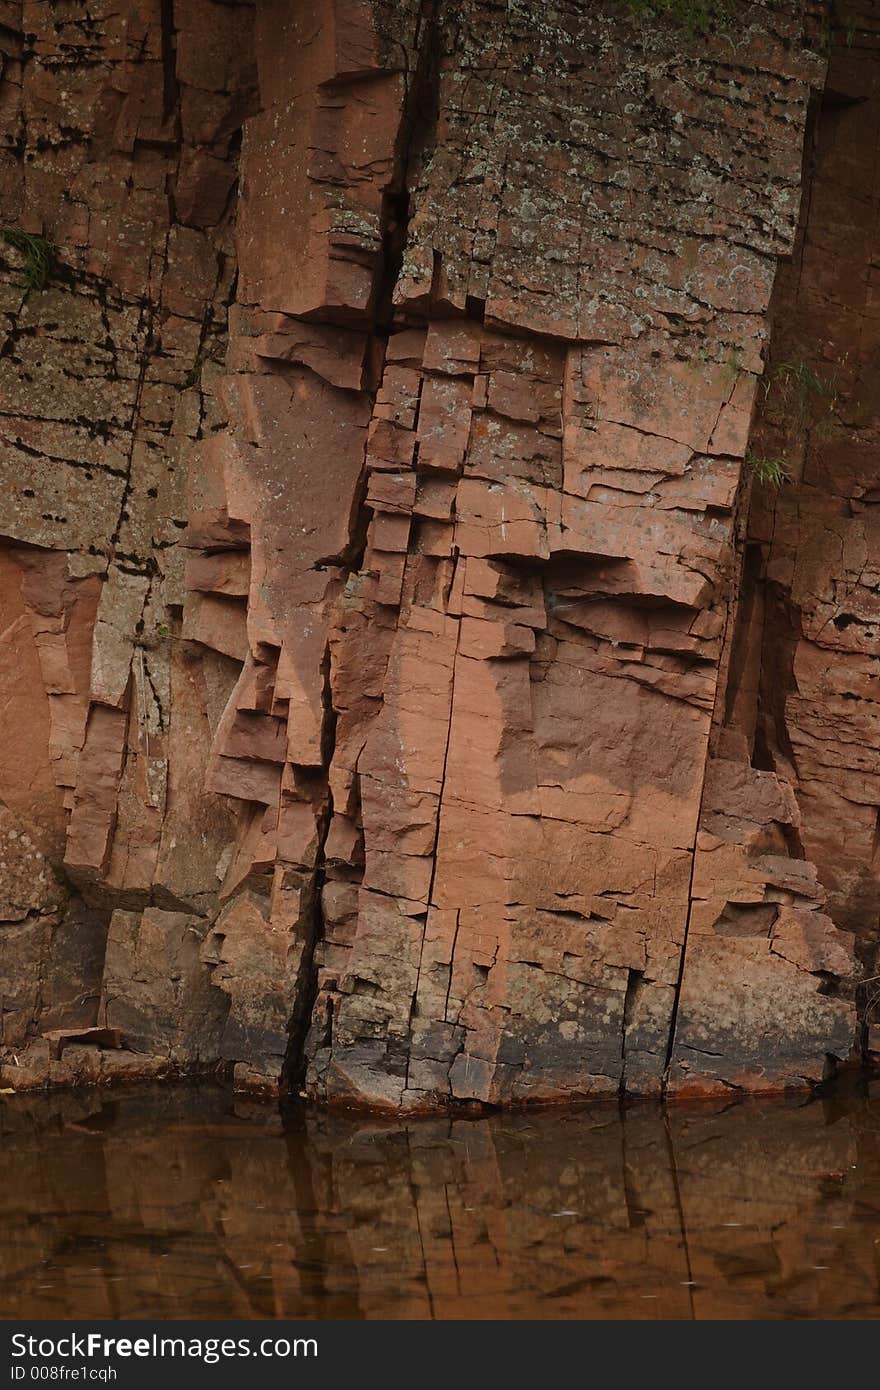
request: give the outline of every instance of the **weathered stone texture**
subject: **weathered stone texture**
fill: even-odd
[[[744,1085],[816,1079],[858,1046],[848,983],[855,972],[874,975],[880,905],[876,832],[880,807],[880,721],[876,673],[880,541],[871,503],[877,491],[877,317],[872,286],[877,184],[874,154],[880,117],[880,80],[874,12],[852,12],[849,40],[833,50],[824,98],[810,139],[803,213],[793,258],[780,267],[774,293],[772,350],[752,443],[753,458],[783,459],[789,477],[778,490],[754,484],[742,554],[742,577],[732,597],[726,698],[719,703],[696,859],[689,943],[670,1086],[688,1092],[714,1089],[720,1076]],[[814,1016],[813,1036],[825,1044],[807,1057],[792,1016]],[[873,982],[868,982],[867,1024],[874,1023]],[[862,969],[853,972],[853,941]]]
[[[317,1097],[407,1108],[661,1090],[668,1072],[675,1088],[805,1084],[854,1043],[854,930],[871,916],[874,792],[868,704],[842,705],[870,677],[869,418],[859,424],[864,470],[851,488],[851,431],[820,475],[781,490],[774,520],[759,498],[744,539],[750,420],[765,364],[776,263],[795,246],[807,106],[825,77],[812,4],[743,5],[734,35],[691,36],[613,5],[315,0],[299,4],[145,3],[77,22],[64,6],[11,5],[2,99],[14,136],[0,166],[0,190],[16,226],[52,235],[60,260],[46,292],[23,294],[11,250],[4,278],[2,584],[9,606],[2,731],[9,747],[24,720],[28,780],[2,792],[12,830],[46,875],[35,915],[18,889],[2,956],[21,1038],[46,1032],[43,987],[64,913],[74,913],[92,1015],[50,1022],[113,1030],[151,1066],[229,1064],[242,1085],[291,1084]],[[811,313],[807,276],[804,232],[776,299]],[[842,847],[840,805],[852,807],[858,830]],[[778,427],[769,389],[760,431]]]
[[[3,725],[4,871],[28,874],[35,865],[54,888],[3,912],[1,969],[13,979],[0,1000],[6,1044],[58,1027],[94,1023],[103,993],[123,991],[132,1010],[148,979],[131,960],[123,980],[109,912],[133,914],[145,946],[150,919],[139,920],[148,904],[202,921],[217,899],[217,863],[234,831],[235,814],[202,784],[212,714],[230,689],[235,673],[180,639],[184,563],[185,485],[190,453],[225,421],[216,389],[225,350],[226,313],[236,270],[230,212],[240,125],[255,98],[250,6],[196,0],[176,10],[149,2],[119,6],[29,3],[4,5],[0,195],[4,223],[49,239],[59,250],[46,290],[27,292],[22,283],[23,256],[3,245],[0,447],[4,672]],[[169,1053],[175,1032],[201,1026],[172,1005],[173,954],[162,947],[151,968],[165,979],[149,1007],[167,1009],[164,1038],[151,1051]],[[135,1027],[130,1045],[143,1047],[143,1030]],[[22,1014],[15,997],[25,992],[30,1002]],[[72,998],[62,1009],[63,982]],[[52,1062],[63,1077],[65,1058]]]

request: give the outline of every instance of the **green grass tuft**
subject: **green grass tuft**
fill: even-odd
[[[788,479],[789,475],[785,459],[759,456],[749,452],[746,456],[746,464],[754,479],[761,484],[778,488]]]
[[[784,415],[790,424],[802,429],[813,431],[819,437],[827,436],[834,431],[838,401],[838,389],[836,376],[827,377],[820,374],[804,360],[794,358],[775,365],[763,382],[764,397],[770,400],[777,416]]]
[[[801,358],[788,362],[784,362],[775,367],[772,374],[779,382],[782,393],[788,396],[795,396],[803,400],[815,396],[833,398],[834,390],[832,384],[825,380]]]
[[[46,286],[55,260],[55,249],[46,238],[11,228],[3,228],[0,232],[3,242],[19,252],[24,258],[22,273],[24,277],[23,288],[30,290],[43,290]]]

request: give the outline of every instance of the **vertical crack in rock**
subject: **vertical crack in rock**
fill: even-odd
[[[317,822],[317,845],[314,872],[312,876],[309,895],[304,906],[305,929],[300,960],[294,987],[294,1008],[287,1026],[288,1041],[280,1076],[280,1089],[282,1106],[290,1095],[301,1093],[305,1081],[306,1063],[306,1040],[312,1021],[318,990],[318,971],[315,962],[316,950],[324,938],[324,921],[322,895],[326,880],[326,841],[333,813],[332,793],[328,789],[325,809]],[[323,665],[323,691],[324,721],[322,732],[322,760],[324,768],[329,768],[334,751],[336,717],[330,684],[331,651],[327,645]],[[331,1016],[327,1026],[333,1026]]]
[[[645,972],[630,968],[628,974],[622,1017],[621,1044],[621,1071],[619,1089],[621,1095],[625,1095],[627,1088],[627,1034],[636,1019],[639,997],[645,984]]]
[[[434,887],[437,869],[442,816],[455,702],[455,669],[460,646],[460,624],[456,632],[456,639],[451,655],[451,677],[449,693],[449,716],[447,724],[445,742],[439,772],[439,784],[438,805],[433,843],[430,850],[430,874],[426,896],[426,910],[424,927],[422,932],[408,1019],[405,1082],[405,1087],[409,1089],[412,1054],[413,1024],[418,1012],[419,985],[424,960],[425,940],[427,929],[427,915],[434,905]],[[451,991],[456,946],[460,924],[460,915],[457,912],[450,953],[449,974],[442,1023],[448,1023],[449,996]],[[453,548],[451,573],[446,592],[447,601],[454,588],[460,558],[458,550]]]
[[[414,147],[436,120],[437,0],[420,0],[413,36],[416,69],[410,71],[407,51],[403,47],[404,93],[389,185],[382,193],[378,257],[368,305],[362,381],[366,397],[374,410],[384,368],[386,344],[393,325],[395,289],[403,261],[409,218],[409,176]],[[325,807],[319,819],[311,906],[308,910],[294,995],[295,1004],[288,1027],[289,1039],[281,1074],[282,1095],[304,1086],[308,1060],[306,1046],[319,989],[319,974],[314,955],[326,932],[321,898],[326,884],[326,846],[334,812],[332,788],[328,782]],[[319,564],[338,564],[342,586],[361,569],[367,547],[370,512],[366,506],[368,474],[367,461],[368,441],[364,444],[363,466],[353,494],[348,544],[338,556],[323,558]],[[328,639],[323,660],[322,701],[323,705],[322,766],[329,772],[335,752],[337,716],[333,701],[331,644]],[[322,1028],[325,1036],[332,1030],[332,1005]]]
[[[162,96],[162,113],[165,120],[176,115],[179,98],[179,86],[177,78],[176,59],[175,0],[160,0],[161,12],[160,24],[161,28]]]
[[[736,546],[732,568],[731,581],[721,638],[721,668],[723,673],[716,686],[713,708],[713,726],[717,723],[722,702],[729,709],[728,682],[736,683],[740,674],[736,663],[738,630],[735,620],[741,602],[743,574],[748,551],[742,544],[743,522],[747,516],[748,496],[748,482],[740,477],[733,504],[733,532],[736,538]],[[666,1095],[669,1085],[669,1076],[677,1039],[678,1018],[688,958],[689,937],[694,907],[695,885],[699,848],[700,829],[706,803],[705,781],[701,790],[690,856],[690,866],[687,899],[674,993],[670,1014],[662,1077],[662,1093]],[[724,652],[730,652],[725,668]],[[711,730],[708,749],[712,748]]]

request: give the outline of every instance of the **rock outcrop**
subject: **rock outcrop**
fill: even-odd
[[[295,1089],[319,1098],[397,1108],[812,1085],[871,1048],[871,984],[859,1015],[855,986],[873,973],[878,918],[877,554],[872,249],[879,48],[872,12],[853,20],[827,66],[822,6],[790,0],[738,5],[734,25],[694,35],[629,3],[511,0],[126,1],[113,9],[5,0],[0,197],[11,236],[3,247],[1,574],[3,608],[1,1009],[4,1085],[226,1067],[241,1087]]]

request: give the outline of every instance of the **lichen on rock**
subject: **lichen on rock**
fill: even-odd
[[[11,1085],[224,1066],[241,1086],[411,1111],[442,1106],[815,1084],[859,1045],[854,993],[876,893],[869,705],[840,702],[869,688],[871,578],[868,523],[839,518],[841,498],[866,512],[871,486],[850,487],[851,416],[820,450],[811,413],[788,425],[814,462],[769,498],[745,463],[750,450],[775,457],[772,378],[781,318],[808,312],[811,221],[822,235],[821,172],[798,225],[809,109],[826,81],[818,4],[744,4],[737,29],[690,33],[617,4],[343,0],[98,8],[87,19],[31,1],[10,5],[0,93],[14,139],[0,167],[3,209],[58,248],[47,289],[25,295],[11,260],[0,282],[4,318],[0,583],[6,596],[3,802],[11,908],[0,931],[4,1077]],[[48,1031],[89,1026],[104,1042],[50,1054]],[[851,304],[827,315],[828,343],[842,344]],[[860,98],[860,57],[835,59]]]

